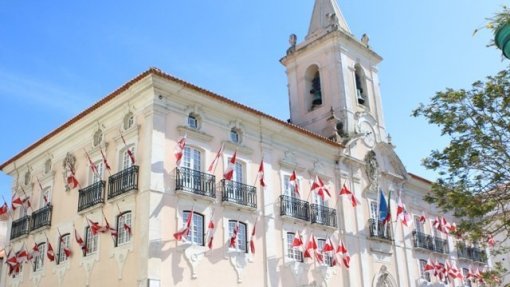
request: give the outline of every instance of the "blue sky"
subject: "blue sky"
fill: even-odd
[[[0,162],[4,162],[75,115],[151,66],[157,67],[175,76],[285,120],[289,117],[285,71],[279,61],[288,47],[288,34],[296,33],[300,42],[306,34],[313,6],[313,0],[247,0],[127,1],[117,2],[91,1],[0,1],[0,126],[3,136],[0,152]],[[371,47],[385,59],[379,67],[386,126],[392,137],[398,154],[409,171],[434,180],[435,175],[421,167],[420,162],[431,150],[447,143],[447,138],[441,138],[437,128],[430,126],[422,119],[411,118],[410,113],[421,102],[425,102],[438,91],[447,88],[469,88],[471,83],[504,68],[507,64],[495,48],[486,48],[492,35],[485,29],[473,37],[473,30],[485,24],[485,19],[500,10],[505,1],[428,0],[422,1],[339,0],[339,4],[354,35],[359,38],[363,33],[369,34]],[[9,199],[11,181],[3,173],[0,177],[0,193]]]

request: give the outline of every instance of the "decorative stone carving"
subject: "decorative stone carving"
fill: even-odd
[[[128,242],[130,243],[114,248],[112,252],[111,257],[114,258],[117,264],[118,270],[118,279],[120,280],[122,279],[123,269],[128,255],[132,250],[132,241]]]
[[[58,282],[58,286],[63,286],[62,284],[64,277],[66,273],[70,268],[70,259],[69,259],[64,262],[61,263],[55,267],[54,266],[53,273],[57,276]]]
[[[332,277],[332,276],[337,274],[336,270],[333,268],[325,265],[321,265],[314,269],[314,273],[315,273],[318,278],[319,276],[320,281],[324,282],[325,283],[320,285],[328,286],[328,283]]]
[[[364,159],[365,163],[365,171],[370,183],[369,190],[375,192],[378,184],[379,173],[379,166],[377,161],[375,152],[371,150],[367,154]]]
[[[197,269],[198,266],[203,259],[205,254],[207,250],[204,246],[191,245],[184,250],[184,255],[186,259],[191,266],[192,270],[192,278],[194,279],[198,278]]]
[[[238,283],[242,283],[242,276],[243,272],[247,265],[250,260],[248,255],[244,252],[234,251],[228,253],[229,260],[231,264],[236,272],[237,276],[237,281]]]
[[[32,282],[33,286],[40,286],[40,282],[42,278],[45,274],[43,270],[38,270],[40,271],[35,271],[31,273],[30,278]]]
[[[85,257],[82,257],[82,260],[80,264],[84,269],[85,270],[86,280],[85,285],[88,286],[89,286],[90,282],[90,276],[94,265],[97,260],[98,262],[98,258],[97,251],[96,253]]]
[[[94,133],[93,140],[93,146],[95,147],[100,145],[103,140],[103,131],[100,129],[99,129]]]
[[[389,272],[388,273],[387,268],[384,264],[378,273],[379,274],[376,274],[373,282],[373,286],[376,287],[395,287],[397,286],[396,282]]]
[[[295,50],[296,49],[297,37],[295,34],[291,34],[289,37],[289,41],[290,47],[287,49],[286,53],[287,55],[292,54]]]
[[[295,282],[299,282],[301,279],[302,274],[306,273],[305,267],[306,267],[304,263],[295,261],[291,261],[287,263],[284,265],[288,268],[295,279]]]

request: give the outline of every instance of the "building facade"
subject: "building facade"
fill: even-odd
[[[19,270],[2,269],[3,286],[320,286],[451,286],[481,286],[472,279],[440,279],[424,269],[429,259],[439,264],[456,266],[465,276],[474,269],[483,270],[488,265],[485,249],[440,232],[433,224],[434,217],[455,220],[422,200],[431,182],[407,172],[395,152],[385,128],[377,67],[382,58],[369,48],[367,36],[359,40],[354,38],[335,0],[316,0],[308,34],[303,42],[297,43],[295,35],[291,35],[289,49],[280,61],[287,70],[291,121],[285,122],[171,76],[155,68],[147,70],[0,166],[1,170],[13,177],[13,200],[21,199],[9,223],[8,258],[37,246],[39,250],[31,260],[22,260]],[[399,195],[413,221],[405,227],[395,215]],[[381,223],[382,201],[393,214],[388,223]],[[346,254],[335,252],[342,241],[350,255],[349,269],[345,265]],[[357,206],[352,205],[352,195],[339,195],[343,187],[353,193]],[[54,262],[47,253],[50,243],[55,252]],[[176,161],[176,150],[183,153],[180,165]],[[300,235],[303,246],[292,246]],[[328,251],[325,246],[335,245],[334,251]],[[186,146],[177,147],[184,137]],[[310,242],[318,246],[308,250]],[[233,170],[231,177],[224,174]]]

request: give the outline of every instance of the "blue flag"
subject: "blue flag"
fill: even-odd
[[[379,208],[378,212],[379,214],[379,221],[386,221],[387,218],[389,213],[388,210],[388,205],[383,193],[383,192],[380,188],[379,193],[380,193]]]

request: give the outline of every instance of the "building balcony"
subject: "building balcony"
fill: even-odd
[[[30,215],[29,217],[28,215],[13,221],[11,227],[11,233],[10,238],[11,240],[20,237],[24,235],[28,235],[28,234],[30,230]]]
[[[484,250],[481,249],[477,247],[468,247],[463,243],[458,243],[457,246],[457,254],[459,258],[462,258],[471,260],[483,263],[487,263],[487,256]]]
[[[108,200],[118,196],[134,190],[138,190],[138,176],[139,166],[132,166],[119,172],[109,177]]]
[[[237,205],[245,207],[248,207],[252,209],[256,209],[257,205],[256,187],[247,185],[237,182],[224,179],[220,182],[222,190],[222,200],[224,203]]]
[[[412,232],[413,240],[413,246],[416,248],[420,248],[432,251],[434,251],[434,240],[433,236],[429,235],[426,234],[415,230],[415,231]]]
[[[437,237],[434,237],[434,252],[445,254],[449,254],[449,251],[448,242],[446,239],[442,239]]]
[[[382,223],[383,222],[373,218],[368,220],[369,227],[370,237],[374,239],[385,241],[393,241],[393,239],[391,229],[391,224],[384,224]]]
[[[316,204],[311,204],[310,207],[311,223],[314,223],[334,228],[338,227],[337,226],[336,210],[328,207]]]
[[[215,190],[216,183],[215,182],[215,176],[210,174],[205,173],[195,170],[183,167],[181,167],[176,169],[176,192],[182,192],[188,194],[192,194],[199,195],[204,197],[213,199],[216,197]]]
[[[104,199],[105,181],[99,181],[83,189],[79,189],[79,193],[78,212],[94,206],[101,203],[104,203]]]
[[[30,230],[32,231],[45,227],[50,227],[51,225],[52,209],[52,205],[50,204],[37,210],[32,213],[31,218]]]
[[[300,219],[306,221],[310,221],[309,206],[309,202],[305,201],[292,197],[284,195],[280,195],[280,215],[283,216]]]

